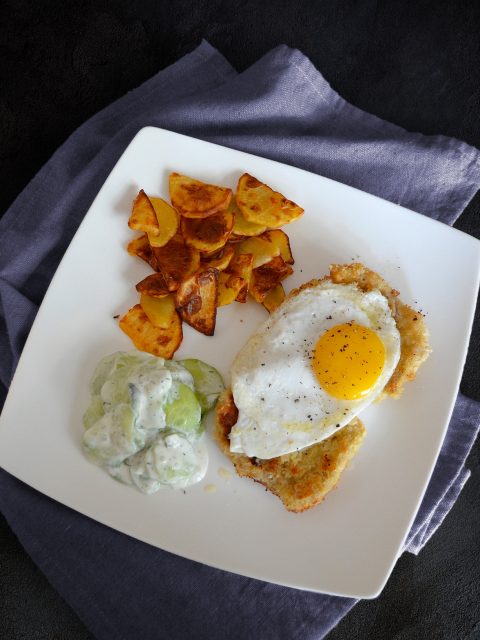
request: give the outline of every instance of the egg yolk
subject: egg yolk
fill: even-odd
[[[312,367],[317,378],[323,389],[336,398],[350,400],[358,399],[366,395],[374,386],[383,369],[385,361],[385,349],[383,343],[376,333],[368,328],[351,322],[334,326],[323,334],[317,342],[312,360]]]

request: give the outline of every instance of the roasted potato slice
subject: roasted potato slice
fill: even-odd
[[[181,236],[177,235],[162,247],[153,247],[152,249],[157,263],[158,269],[164,277],[169,291],[175,291],[179,286],[181,282],[196,272],[200,265],[200,253],[194,248],[186,244]]]
[[[208,254],[203,254],[201,257],[201,261],[205,268],[215,268],[221,271],[225,270],[227,268],[235,253],[235,249],[231,244],[227,243],[226,245],[219,250]]]
[[[159,226],[155,210],[149,198],[143,190],[140,190],[133,204],[133,208],[127,225],[132,229],[142,231],[151,235],[152,236],[159,236]]]
[[[156,356],[171,359],[181,343],[183,337],[181,320],[177,312],[174,308],[167,328],[157,327],[153,325],[139,303],[128,311],[119,321],[119,326],[131,339],[136,348]]]
[[[166,296],[169,294],[169,290],[163,274],[159,273],[155,273],[148,276],[136,285],[136,290],[140,293],[155,298],[161,298]]]
[[[279,227],[290,222],[303,214],[303,209],[299,206],[286,198],[280,193],[273,190],[265,184],[249,174],[245,173],[240,178],[237,186],[236,201],[245,219],[250,222],[270,228]]]
[[[253,269],[251,281],[249,290],[252,296],[257,302],[262,303],[270,291],[281,281],[293,273],[292,267],[286,264],[281,256],[277,256],[269,262],[257,268]]]
[[[233,213],[229,211],[214,214],[204,219],[196,219],[182,218],[181,225],[182,234],[187,244],[203,252],[212,252],[220,249],[225,245],[232,230],[234,219]]]
[[[266,226],[257,224],[253,222],[248,222],[243,215],[237,204],[235,199],[232,200],[228,209],[234,213],[235,219],[233,229],[233,233],[239,236],[257,236],[265,232]]]
[[[171,320],[173,313],[176,313],[175,302],[173,294],[169,294],[160,298],[142,294],[140,298],[140,305],[150,321],[155,327],[166,329],[170,326]]]
[[[244,241],[244,240],[248,239],[249,236],[235,234],[232,229],[232,232],[229,237],[228,242],[234,244]]]
[[[150,201],[154,209],[158,223],[159,233],[156,235],[149,233],[148,237],[150,245],[158,247],[164,246],[170,239],[174,237],[177,232],[179,224],[179,216],[176,210],[164,200],[158,197],[150,197]]]
[[[218,307],[227,305],[237,300],[239,295],[244,299],[241,301],[246,301],[248,290],[248,282],[241,277],[224,272],[219,272],[218,296],[217,305]],[[244,290],[244,295],[241,295]]]
[[[268,292],[262,303],[265,309],[270,313],[276,310],[285,298],[285,292],[282,284],[278,283],[275,287]]]
[[[239,302],[243,303],[246,302],[253,269],[253,254],[237,254],[231,261],[227,269],[228,273],[241,278],[245,282],[239,290],[235,299]]]
[[[227,209],[232,197],[232,193],[231,189],[205,183],[189,177],[176,173],[172,173],[169,178],[169,188],[172,205],[182,216],[189,218],[204,218]]]
[[[182,319],[195,329],[204,334],[210,336],[214,334],[216,320],[216,316],[218,292],[218,281],[219,273],[217,269],[210,268],[203,271],[199,272],[184,280],[180,285],[176,293],[176,307]]]
[[[244,254],[253,254],[253,269],[257,268],[267,263],[280,254],[280,250],[279,246],[273,243],[262,236],[251,237],[235,245],[235,250],[237,255]]]
[[[265,232],[261,237],[269,241],[278,248],[279,254],[287,264],[294,264],[294,260],[290,245],[289,239],[287,234],[283,230],[279,229],[273,229]]]
[[[136,256],[140,258],[146,262],[156,271],[158,270],[157,262],[152,249],[148,241],[148,238],[146,234],[143,235],[131,241],[127,246],[127,250],[130,255]]]

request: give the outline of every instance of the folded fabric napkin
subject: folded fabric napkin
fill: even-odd
[[[205,41],[197,49],[90,119],[65,142],[16,200],[0,222],[0,379],[5,393],[39,305],[62,256],[90,204],[119,157],[139,129],[147,125],[158,126],[295,165],[354,186],[452,225],[480,185],[479,151],[455,139],[410,133],[347,104],[300,52],[280,45],[240,75]],[[320,640],[356,602],[351,599],[299,591],[223,572],[176,556],[134,540],[85,517],[32,490],[8,474],[0,470],[0,508],[30,556],[99,639],[176,638],[280,638]],[[416,554],[434,532],[454,502],[469,475],[463,464],[476,436],[480,419],[480,404],[459,397],[436,468],[405,547]]]

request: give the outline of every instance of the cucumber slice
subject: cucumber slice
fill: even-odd
[[[153,493],[159,490],[162,485],[177,488],[184,488],[199,481],[205,474],[208,461],[208,457],[205,450],[200,446],[192,445],[187,438],[179,433],[164,435],[160,433],[150,446],[125,461],[125,465],[128,466],[133,483],[144,493]]]
[[[172,399],[169,403],[165,405],[165,420],[167,428],[187,434],[196,434],[199,428],[201,417],[201,406],[195,394],[189,387],[181,383],[177,382],[172,385],[172,392],[171,390]]]
[[[138,451],[145,445],[145,438],[143,434],[135,429],[135,417],[130,405],[120,404],[101,418],[84,433],[83,442],[85,452],[91,461],[101,465],[118,465],[124,460]]]
[[[215,368],[198,359],[184,359],[177,362],[190,372],[194,380],[196,394],[201,406],[203,412],[209,411],[215,404],[221,392],[224,390],[225,386],[221,375]]]
[[[165,361],[164,366],[170,371],[173,381],[182,383],[188,387],[193,391],[195,391],[194,379],[191,373],[184,367],[178,362],[173,360],[172,360],[168,360],[170,361]]]
[[[100,395],[92,395],[91,397],[90,404],[83,416],[83,422],[85,429],[88,429],[96,423],[99,419],[103,417],[105,413],[103,403]]]
[[[99,362],[94,371],[90,384],[90,391],[92,395],[99,395],[102,387],[113,368],[116,359],[119,353],[114,353],[105,357]]]

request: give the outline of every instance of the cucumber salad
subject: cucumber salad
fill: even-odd
[[[84,425],[83,448],[89,460],[105,469],[112,477],[124,483],[133,485],[143,492],[151,494],[163,487],[185,488],[200,481],[205,475],[208,464],[208,455],[204,439],[204,419],[207,412],[213,408],[219,395],[224,388],[223,380],[217,370],[200,360],[190,359],[174,361],[164,359],[140,352],[117,352],[102,359],[96,367],[90,385],[91,400],[83,418]]]

